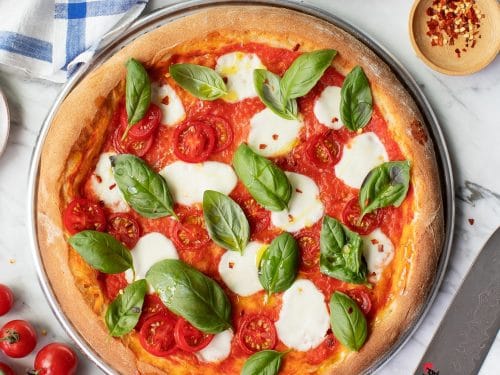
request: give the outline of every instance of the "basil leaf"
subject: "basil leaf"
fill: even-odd
[[[227,88],[221,76],[217,72],[210,68],[199,65],[185,63],[187,64],[175,64],[170,66],[169,71],[173,79],[183,88],[198,98],[211,101],[221,97],[227,94]]]
[[[341,89],[340,115],[342,121],[347,128],[353,131],[363,128],[370,121],[372,114],[372,96],[368,80],[363,70],[360,66],[356,66],[346,77]]]
[[[285,100],[281,89],[279,76],[265,69],[255,69],[253,74],[254,80],[254,85],[257,93],[262,102],[272,111],[279,116],[289,120],[297,119],[298,113],[298,107],[295,99]]]
[[[179,260],[168,259],[155,263],[146,274],[146,280],[155,289],[163,303],[174,313],[181,316],[202,332],[215,334],[231,327],[231,305],[228,298],[220,286],[213,280],[194,268]]]
[[[133,155],[127,154],[122,154],[110,157],[112,167],[115,179],[119,188],[128,204],[137,212],[141,215],[148,218],[156,218],[168,216],[176,216],[173,207],[173,199],[166,183],[162,176],[153,171],[143,160]]]
[[[245,186],[256,201],[266,208],[272,211],[281,211],[286,209],[292,193],[292,187],[286,176],[286,174],[271,161],[257,154],[246,144],[241,144],[236,151],[233,158],[233,165],[236,173]]]
[[[150,105],[151,99],[151,87],[148,75],[144,67],[137,60],[130,58],[126,64],[127,71],[126,80],[126,108],[129,126],[127,129],[127,133],[131,125],[135,124],[143,118]]]
[[[286,354],[273,350],[264,350],[254,354],[249,357],[242,368],[241,375],[274,375],[278,374],[281,365],[282,357]]]
[[[357,284],[366,283],[366,278],[367,268],[366,263],[362,256],[362,241],[360,236],[356,233],[350,230],[335,219],[325,215],[322,226],[320,237],[320,269],[321,273],[340,280]]]
[[[133,267],[133,261],[129,250],[124,245],[109,234],[91,230],[86,230],[73,235],[68,240],[69,244],[77,251],[90,266],[104,273],[111,274],[115,274],[123,272],[128,269]]]
[[[136,325],[140,317],[145,296],[147,292],[148,288],[146,280],[142,279],[129,285],[124,289],[123,294],[119,294],[108,307],[105,316],[105,321],[110,335],[114,337],[119,337],[131,331]]]
[[[293,283],[296,279],[299,261],[299,250],[298,245],[293,236],[285,232],[273,240],[262,256],[259,267],[259,280],[264,289],[270,294],[287,290]]]
[[[359,198],[359,203],[362,211],[360,220],[367,214],[379,208],[391,206],[399,207],[406,197],[409,188],[410,174],[410,161],[396,161],[394,162],[386,162],[372,169],[365,178],[360,189]]]
[[[203,196],[203,210],[205,221],[209,235],[214,242],[225,249],[229,250],[242,252],[248,242],[250,235],[250,230],[248,221],[243,211],[239,205],[226,195],[216,191],[206,190]]]
[[[331,65],[333,59],[336,55],[337,51],[330,49],[326,49],[303,54],[298,57],[292,64],[285,73],[281,81],[281,90],[285,99],[294,99],[306,95],[316,84],[322,76],[327,68]]]
[[[346,294],[336,291],[332,296],[329,303],[330,311],[330,321],[332,330],[336,338],[345,346],[352,350],[357,351],[362,347],[367,337],[367,324],[366,319],[356,302],[346,295]]]

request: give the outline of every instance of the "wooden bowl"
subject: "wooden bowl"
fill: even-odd
[[[448,75],[464,75],[471,74],[478,71],[487,66],[490,62],[494,60],[500,50],[500,6],[496,0],[476,0],[477,5],[482,14],[486,17],[481,19],[479,33],[482,37],[476,41],[474,48],[466,47],[464,38],[460,37],[456,40],[454,45],[432,46],[431,39],[426,33],[428,29],[426,24],[430,17],[426,14],[426,10],[432,5],[432,0],[416,0],[411,11],[409,21],[409,28],[410,38],[414,49],[418,57],[424,61],[428,66],[435,70]],[[456,48],[466,48],[466,52],[460,52],[460,59],[455,51]]]

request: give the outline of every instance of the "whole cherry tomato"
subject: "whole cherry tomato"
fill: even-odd
[[[31,353],[36,346],[37,340],[36,331],[29,322],[22,320],[14,320],[5,324],[0,330],[0,349],[8,356],[14,358],[19,358],[24,357]]]
[[[14,302],[14,297],[12,292],[10,288],[5,285],[1,284],[0,285],[0,316],[2,316],[8,313],[12,307]]]
[[[0,375],[15,375],[15,373],[12,369],[11,367],[6,364],[2,362],[0,362]]]
[[[76,373],[78,362],[78,358],[72,348],[62,343],[51,343],[44,347],[37,353],[34,364],[34,369],[33,373],[37,375],[72,375]]]

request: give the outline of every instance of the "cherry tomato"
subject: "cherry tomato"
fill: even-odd
[[[106,296],[110,300],[114,300],[120,291],[127,287],[128,283],[125,277],[125,273],[113,274],[108,274],[100,273],[97,279],[101,282],[101,286]]]
[[[268,229],[270,220],[270,213],[257,203],[254,199],[250,197],[240,202],[238,202],[249,222],[251,230],[251,233],[258,233],[264,230]]]
[[[154,355],[160,357],[165,357],[172,353],[176,347],[176,342],[174,337],[174,333],[176,322],[172,317],[161,314],[157,314],[152,316],[144,322],[140,330],[139,335],[141,344],[145,350]]]
[[[2,362],[0,362],[0,375],[15,375],[15,373],[12,369],[11,367],[6,364]]]
[[[104,211],[99,204],[84,198],[75,198],[66,208],[63,213],[63,223],[70,234],[75,234],[84,230],[89,230],[104,231],[106,228],[106,220]]]
[[[0,284],[0,316],[2,316],[8,313],[11,309],[14,303],[14,297],[13,293],[10,288],[3,284]]]
[[[206,245],[210,240],[210,239],[206,230],[202,211],[194,208],[187,208],[185,209],[181,209],[178,214],[179,220],[173,228],[172,239],[177,247],[182,250],[196,250]]]
[[[66,345],[61,343],[51,343],[44,347],[37,353],[34,364],[34,369],[37,375],[75,375],[78,364],[78,358],[73,349]]]
[[[379,226],[382,220],[382,211],[380,210],[370,213],[365,215],[361,221],[359,221],[361,214],[361,210],[359,205],[358,198],[353,198],[348,202],[344,208],[342,215],[343,220],[344,224],[352,230],[356,232],[361,235],[365,235],[371,232]]]
[[[312,272],[316,271],[319,263],[320,253],[319,234],[309,230],[302,230],[296,238],[297,242],[299,246],[301,256],[300,259],[300,269],[305,272]]]
[[[116,213],[111,215],[108,219],[108,233],[114,236],[118,240],[124,244],[127,248],[131,249],[135,246],[139,239],[141,234],[140,228],[138,223],[131,215],[124,213]]]
[[[270,350],[274,348],[276,344],[276,330],[273,322],[266,316],[259,314],[249,315],[244,317],[239,329],[237,336],[237,339],[242,349],[248,354],[252,354],[258,351],[265,350]]]
[[[228,148],[232,143],[234,137],[234,133],[232,128],[228,121],[224,118],[220,116],[206,115],[202,118],[199,119],[205,122],[212,126],[215,131],[216,137],[216,144],[213,152],[216,153],[220,152]]]
[[[157,294],[146,294],[140,318],[136,326],[136,330],[139,331],[144,323],[151,317],[159,314],[164,315],[172,319],[176,320],[178,318],[174,314],[170,312],[162,302]]]
[[[316,135],[309,140],[306,149],[306,154],[308,158],[313,164],[319,168],[326,168],[333,167],[338,161],[340,159],[341,149],[340,143],[333,130],[328,130],[327,132]]]
[[[325,359],[329,357],[334,350],[337,342],[335,338],[332,333],[329,333],[318,347],[308,351],[306,355],[306,359],[308,363],[316,365],[322,363]]]
[[[173,139],[174,139],[174,154],[180,159],[187,162],[196,163],[206,161],[214,151],[216,144],[216,133],[213,127],[199,120],[186,120],[175,128]]]
[[[175,340],[179,348],[188,352],[195,352],[200,350],[206,347],[212,340],[214,336],[213,334],[206,334],[191,325],[189,322],[182,318],[179,318],[176,325],[174,333]]]
[[[5,324],[0,330],[0,349],[8,356],[14,358],[19,358],[24,357],[31,353],[36,346],[37,340],[36,331],[29,322],[21,320],[14,320]]]
[[[132,137],[136,140],[144,140],[149,138],[154,135],[156,130],[159,126],[162,115],[161,109],[157,106],[155,104],[151,103],[147,111],[142,120],[133,125],[129,130],[128,136]],[[128,123],[126,110],[124,110],[121,120],[121,127],[125,122],[125,128],[127,127]]]
[[[115,149],[120,153],[131,153],[139,157],[143,157],[149,150],[152,146],[154,142],[154,136],[151,136],[145,139],[136,139],[129,134],[123,141],[122,138],[126,127],[119,126],[115,131],[113,135],[113,144]]]
[[[359,289],[352,289],[347,291],[348,296],[354,300],[358,305],[365,315],[369,313],[372,307],[372,303],[370,297],[367,292],[363,290],[358,288]]]

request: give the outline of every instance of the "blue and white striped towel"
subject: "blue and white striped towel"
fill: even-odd
[[[139,16],[147,3],[147,0],[26,0],[0,0],[0,63],[16,67],[22,69],[31,75],[58,82],[64,82],[71,74],[79,64],[88,61],[92,56],[102,37],[114,26],[127,26]]]

